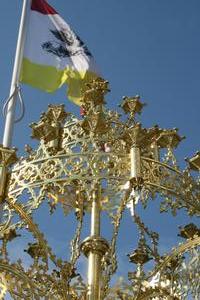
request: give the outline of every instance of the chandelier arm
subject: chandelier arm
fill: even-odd
[[[180,176],[184,176],[182,174],[182,172],[175,168],[163,162],[158,161],[151,158],[150,158],[143,156],[142,155],[141,159],[148,162],[155,163],[157,165],[163,166],[164,167],[180,175]]]
[[[154,160],[154,159],[142,156],[142,160],[144,169],[143,172],[145,176],[144,180],[146,185],[146,186],[150,186],[156,188],[159,192],[162,191],[165,193],[175,196],[177,200],[175,206],[170,208],[174,208],[174,210],[182,208],[186,208],[191,215],[195,213],[195,214],[200,215],[200,204],[199,199],[200,187],[198,183],[191,176],[188,172],[188,170],[182,172],[178,169],[159,161]],[[147,165],[144,165],[146,161]],[[169,173],[166,173],[168,169]]]
[[[153,257],[157,260],[159,260],[160,256],[158,252],[158,248],[157,248],[159,236],[156,232],[149,230],[149,229],[142,221],[140,217],[136,212],[134,209],[134,212],[133,219],[138,227],[141,231],[142,232],[146,233],[148,237],[149,236],[152,239],[153,249],[148,245],[146,245],[147,248],[150,252]]]
[[[2,234],[10,227],[11,223],[12,215],[10,209],[6,209],[8,210],[8,215],[6,220],[5,223],[1,224],[0,225],[0,235],[4,235]]]
[[[77,261],[80,256],[81,253],[80,248],[81,235],[83,223],[84,212],[83,207],[83,202],[80,198],[79,200],[82,202],[81,204],[78,212],[77,215],[78,224],[74,239],[71,242],[71,256],[70,260],[72,271],[75,267],[75,265]]]
[[[18,270],[12,266],[9,265],[9,264],[2,262],[0,262],[0,270],[3,271],[10,273],[14,276],[18,278],[19,279],[23,280],[23,282],[27,284],[31,289],[32,299],[34,299],[33,294],[34,294],[34,290],[37,290],[38,288],[30,279],[26,273],[20,269],[21,270]],[[7,285],[8,290],[9,292],[9,285]],[[11,290],[10,290],[11,292],[13,291]]]
[[[173,259],[180,255],[181,255],[187,251],[196,247],[200,245],[200,236],[196,236],[195,238],[189,239],[184,243],[179,246],[166,256],[165,258],[146,279],[148,280],[154,276],[159,272],[162,272],[170,262]]]
[[[182,205],[180,205],[176,208],[184,208],[188,209],[188,206],[192,208],[195,212],[195,213],[198,217],[200,214],[200,203],[197,197],[194,199],[198,201],[194,201],[192,197],[192,201],[188,201],[188,199],[186,196],[186,200],[184,196],[181,196],[181,194],[173,190],[162,185],[157,184],[152,182],[146,181],[145,184],[147,186],[151,186],[164,191],[172,195],[173,195],[178,198],[180,198],[186,203],[182,203]],[[199,202],[199,204],[197,203]]]
[[[48,245],[46,240],[43,237],[43,236],[38,229],[37,225],[32,221],[32,220],[26,213],[23,209],[21,205],[16,203],[12,203],[7,197],[6,201],[11,208],[15,210],[15,212],[19,214],[21,218],[25,221],[28,226],[28,228],[33,234],[37,239],[40,245],[49,256],[49,257],[53,263],[57,266],[56,256],[53,254],[51,249]]]
[[[151,186],[159,189],[160,187],[160,189],[169,193],[173,195],[178,197],[179,196],[180,198],[180,194],[174,191],[174,190],[159,184],[147,181],[145,183],[146,186]]]
[[[175,296],[170,295],[169,291],[164,288],[160,287],[158,289],[158,287],[156,288],[150,288],[148,289],[140,295],[137,299],[138,300],[143,300],[152,299],[152,297],[158,297],[163,296],[161,297],[167,297],[167,300],[181,300],[181,299]],[[162,292],[162,295],[161,294]]]
[[[102,289],[103,299],[105,298],[108,292],[110,280],[111,280],[111,276],[115,273],[117,269],[116,254],[116,248],[117,238],[122,217],[124,212],[126,208],[126,206],[129,201],[130,195],[132,191],[132,187],[130,187],[126,192],[119,206],[116,214],[116,218],[114,218],[114,226],[112,238],[110,245],[110,251],[109,255],[111,259],[111,264],[108,268],[108,270],[107,274],[105,274],[103,283],[102,284],[103,288]]]

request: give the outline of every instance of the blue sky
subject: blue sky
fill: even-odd
[[[111,93],[107,97],[108,107],[115,109],[124,95],[130,96],[140,94],[144,102],[148,103],[141,118],[143,125],[149,127],[157,123],[164,128],[179,127],[181,135],[185,135],[187,139],[182,142],[177,152],[182,166],[184,157],[191,156],[200,149],[199,129],[200,117],[200,21],[200,0],[194,0],[112,0],[81,0],[77,1],[69,0],[48,0],[62,16],[81,37],[86,43],[88,47],[93,54],[100,69],[105,78],[110,82]],[[3,100],[8,96],[17,37],[18,26],[20,17],[22,0],[14,0],[10,1],[1,1],[0,20],[0,93],[1,108],[3,105]],[[26,108],[26,113],[22,122],[16,125],[12,145],[18,148],[21,154],[26,143],[32,143],[29,137],[31,133],[28,124],[39,119],[40,113],[46,110],[48,103],[65,103],[68,110],[78,114],[78,108],[66,99],[65,87],[53,94],[47,94],[27,86],[22,86],[24,100]],[[145,212],[144,217],[154,229],[158,226],[163,236],[161,240],[163,249],[177,242],[174,225],[186,223],[185,215],[180,213],[178,221],[169,216],[152,218],[152,212],[158,210],[158,204],[152,204],[149,215]],[[125,234],[125,242],[120,239],[119,246],[120,256],[125,257],[123,253],[135,245],[135,234],[133,226],[132,240]],[[121,232],[126,233],[129,220],[123,223]],[[4,120],[0,117],[1,138],[3,132]],[[52,232],[46,228],[48,235],[55,234],[55,229],[51,228]],[[127,264],[126,258],[122,258],[125,262]],[[58,240],[62,238],[58,235]]]

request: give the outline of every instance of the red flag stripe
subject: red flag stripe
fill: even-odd
[[[39,12],[46,15],[49,14],[57,14],[57,13],[54,8],[49,5],[45,0],[32,0],[31,9],[32,10]]]

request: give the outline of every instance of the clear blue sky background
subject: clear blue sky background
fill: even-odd
[[[157,124],[165,128],[179,127],[181,135],[186,135],[187,139],[183,141],[177,153],[181,161],[187,156],[193,155],[200,147],[199,131],[200,113],[200,0],[194,0],[105,0],[49,0],[50,4],[54,7],[81,37],[86,43],[93,54],[104,76],[110,82],[111,92],[107,98],[109,107],[115,108],[124,95],[131,96],[139,93],[148,105],[145,109],[142,118],[143,125],[148,127]],[[0,91],[1,108],[4,100],[8,96],[16,44],[18,28],[21,10],[22,0],[14,0],[10,1],[1,1],[0,22]],[[29,139],[30,131],[27,125],[33,121],[37,121],[41,112],[46,110],[48,103],[65,103],[68,110],[78,113],[77,107],[68,101],[65,96],[65,87],[54,94],[47,94],[23,85],[23,95],[26,107],[26,114],[22,122],[16,125],[13,141],[13,145],[19,148],[21,154],[25,143],[32,143]],[[180,214],[180,220],[176,221],[169,216],[157,218],[150,213],[149,217],[145,212],[145,218],[154,229],[158,226],[164,237],[160,240],[164,249],[176,242],[176,231],[172,225],[187,223],[184,214]],[[119,245],[122,261],[127,262],[124,254],[124,244],[128,244],[126,252],[130,251],[135,244],[134,240],[135,235],[133,226],[132,239],[124,233],[125,243],[120,240]],[[127,231],[128,220],[122,227],[122,234]],[[0,119],[1,136],[2,136],[4,120]],[[61,240],[59,233],[56,241]],[[52,228],[52,232],[56,230]]]

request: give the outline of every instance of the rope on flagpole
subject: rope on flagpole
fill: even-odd
[[[12,97],[16,96],[16,99],[19,99],[20,109],[20,115],[15,121],[14,119],[14,123],[16,123],[20,122],[23,118],[25,114],[25,107],[22,95],[21,88],[19,85],[16,85],[16,86],[13,93],[4,101],[3,110],[2,108],[3,117],[6,118],[9,102],[14,98]]]
[[[20,108],[20,116],[13,122],[17,123],[20,122],[23,118],[25,114],[25,108],[24,101],[22,95],[22,91],[20,86],[17,86],[18,100],[19,98]]]

